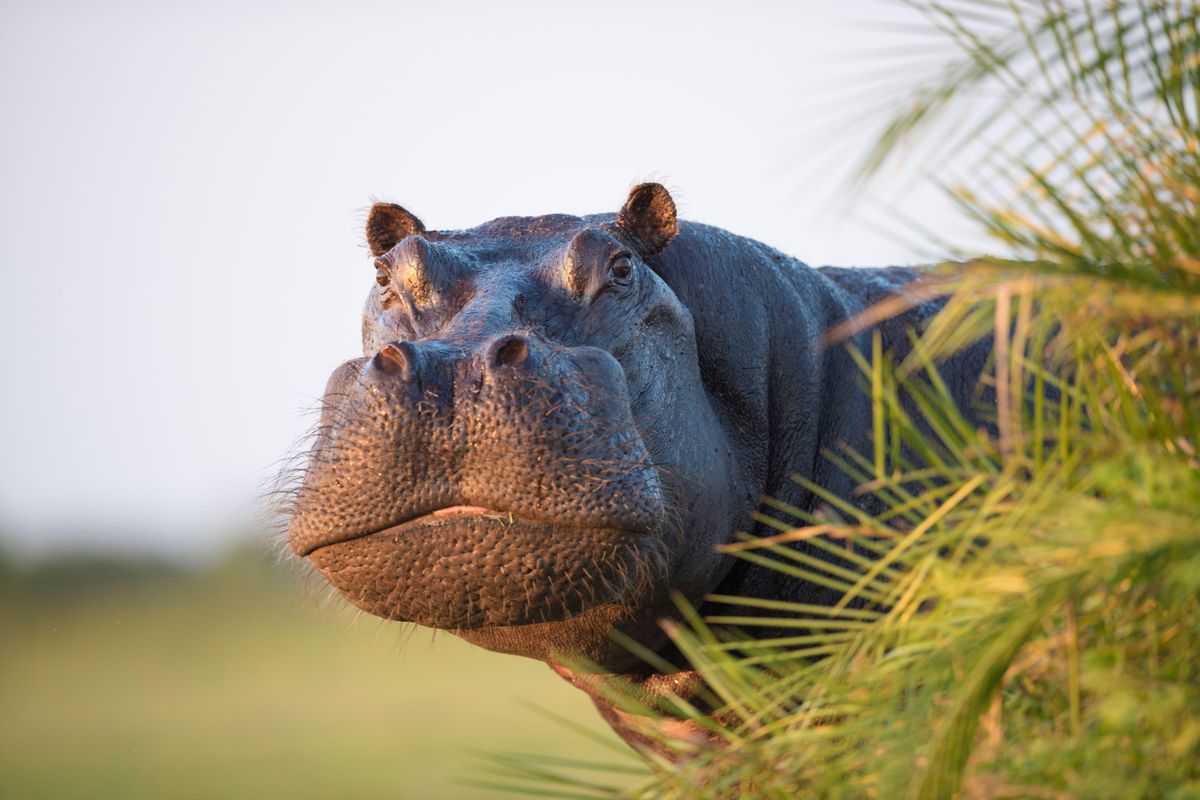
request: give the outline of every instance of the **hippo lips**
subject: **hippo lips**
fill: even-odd
[[[416,527],[431,527],[456,521],[461,521],[465,518],[483,518],[511,522],[515,519],[511,512],[502,512],[478,506],[462,505],[454,505],[415,515],[382,529],[365,531],[345,536],[332,541],[321,542],[310,547],[300,555],[308,556],[317,550],[370,536],[400,533]]]
[[[640,607],[665,568],[662,537],[621,527],[597,527],[571,522],[537,520],[475,506],[452,506],[425,513],[385,529],[319,544],[307,553],[313,564],[348,601],[373,615],[443,629],[462,630],[558,621],[573,617],[592,607],[614,603]]]
[[[298,554],[302,557],[307,557],[320,550],[367,537],[406,533],[417,528],[429,529],[476,519],[485,519],[513,525],[520,523],[546,525],[563,528],[593,529],[597,526],[579,524],[571,521],[535,519],[509,511],[503,511],[477,506],[460,504],[441,508],[415,515],[385,528],[365,531],[314,544]],[[649,535],[649,531],[620,528],[607,528],[610,532],[640,536]]]

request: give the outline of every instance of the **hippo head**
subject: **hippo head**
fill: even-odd
[[[606,634],[615,626],[655,647],[664,641],[655,623],[671,606],[672,589],[695,600],[716,585],[728,568],[714,549],[735,526],[731,449],[702,381],[692,316],[655,269],[655,259],[678,231],[674,202],[662,186],[644,183],[634,189],[618,215],[501,218],[466,231],[431,231],[399,205],[375,204],[366,225],[376,276],[363,315],[363,356],[341,364],[328,381],[319,431],[288,524],[288,543],[354,605],[377,616],[445,629],[489,649],[549,660],[579,654],[615,670],[633,662]]]

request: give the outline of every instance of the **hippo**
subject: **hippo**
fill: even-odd
[[[441,629],[487,649],[542,660],[592,697],[603,716],[631,745],[647,744],[643,722],[612,706],[595,677],[619,677],[649,695],[695,692],[696,675],[653,668],[612,636],[614,630],[658,654],[673,654],[663,621],[677,617],[676,593],[704,612],[710,594],[751,596],[830,606],[839,599],[833,591],[719,552],[740,531],[764,534],[756,513],[766,497],[815,513],[820,501],[794,475],[858,504],[854,481],[821,454],[844,445],[870,452],[871,410],[860,370],[845,347],[821,347],[826,332],[909,285],[920,273],[911,268],[813,268],[764,244],[708,225],[678,219],[674,201],[663,185],[635,185],[618,213],[499,218],[467,230],[431,230],[399,204],[375,203],[365,223],[374,279],[362,317],[363,354],[337,367],[326,385],[320,422],[287,519],[287,540],[347,601],[376,616]],[[943,379],[964,406],[978,382],[987,354],[976,347],[942,364]],[[879,325],[884,348],[902,356],[910,347],[908,331],[937,310],[937,302],[912,303],[912,309]],[[865,330],[850,338],[864,353],[872,350]],[[821,559],[826,551],[798,542]],[[593,664],[587,673],[565,665]]]

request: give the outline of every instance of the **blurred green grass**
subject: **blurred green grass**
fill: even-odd
[[[483,775],[476,751],[520,751],[612,760],[611,752],[528,709],[529,704],[560,714],[613,739],[587,699],[538,662],[481,651],[451,636],[355,615],[339,599],[322,609],[323,589],[306,590],[298,578],[259,554],[240,552],[209,568],[192,572],[156,564],[76,558],[25,570],[0,566],[0,798],[105,797],[472,798],[497,796],[456,782]]]

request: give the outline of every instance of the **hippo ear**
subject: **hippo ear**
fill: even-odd
[[[678,231],[675,203],[665,187],[657,183],[643,183],[633,188],[617,219],[618,226],[631,234],[641,255],[652,256],[662,251]]]
[[[423,233],[425,229],[424,225],[417,217],[398,205],[391,203],[375,203],[370,210],[366,224],[367,241],[372,255],[377,257],[389,251],[397,243],[409,236]]]

